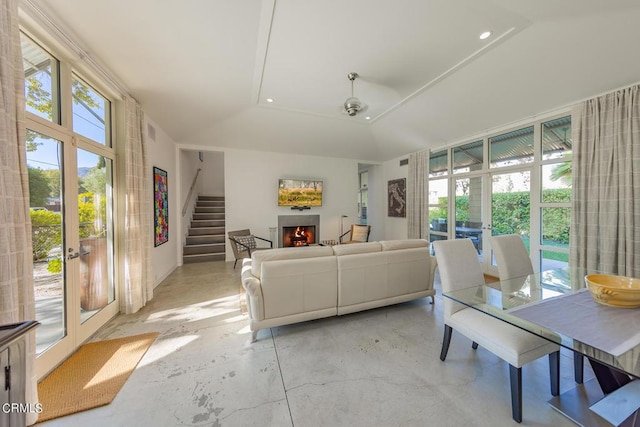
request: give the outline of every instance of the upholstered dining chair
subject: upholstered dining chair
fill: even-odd
[[[471,340],[473,350],[480,345],[509,364],[512,412],[513,419],[518,422],[522,422],[522,366],[545,355],[549,355],[551,394],[555,396],[559,395],[559,386],[560,354],[558,345],[472,308],[456,302],[448,298],[444,298],[444,335],[440,358],[445,361],[454,329]],[[443,293],[474,286],[483,285],[485,281],[475,247],[469,239],[433,241],[438,265]]]
[[[343,234],[340,239],[341,243],[357,243],[368,242],[369,234],[370,236],[371,227],[370,225],[352,224],[349,231]],[[344,241],[343,238],[347,234],[349,234],[349,240]]]
[[[228,235],[235,258],[234,266],[234,270],[238,260],[251,257],[252,252],[263,249],[268,249],[273,247],[273,242],[270,240],[256,236],[250,233],[250,229],[241,229],[243,230],[229,231]],[[268,247],[258,247],[257,240],[270,244]]]
[[[532,263],[521,236],[514,234],[491,236],[490,240],[494,253],[501,281],[529,275],[534,273]],[[583,383],[584,361],[584,356],[574,352],[574,372],[575,382],[579,384]]]
[[[512,234],[507,235],[491,236],[490,240],[495,256],[500,278],[502,280],[507,280],[517,277],[526,276],[534,273],[531,261],[529,255],[520,235]]]

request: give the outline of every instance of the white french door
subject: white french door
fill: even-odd
[[[41,324],[36,330],[37,373],[40,378],[58,364],[118,312],[114,283],[114,260],[111,168],[112,160],[78,147],[71,136],[52,129],[48,126],[32,122],[27,132],[28,139],[36,147],[27,152],[27,162],[30,172],[32,239],[34,263],[34,291],[36,302],[36,318]],[[93,192],[86,191],[86,175],[87,167],[93,176]],[[47,197],[43,196],[43,188],[47,189]]]
[[[25,79],[26,159],[29,177],[36,317],[40,324],[36,331],[36,371],[39,379],[62,361],[119,311],[115,288],[114,201],[114,169],[116,156],[112,141],[112,127],[113,105],[109,99],[73,72],[71,64],[60,61],[28,36],[22,34],[21,38]]]
[[[486,250],[483,262],[483,270],[488,274],[498,277],[498,272],[489,237],[498,235],[511,234],[516,234],[521,236],[528,249],[531,245],[531,236],[537,234],[535,227],[531,227],[531,191],[532,167],[515,170],[505,171],[490,174],[490,184],[485,201],[487,222],[485,226],[485,244]]]

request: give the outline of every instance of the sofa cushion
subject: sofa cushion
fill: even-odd
[[[267,261],[282,260],[299,259],[329,256],[333,256],[334,255],[332,247],[326,246],[310,246],[308,247],[284,248],[269,249],[257,251],[252,254],[252,266],[251,271],[254,276],[260,278],[261,276],[262,263]]]
[[[380,252],[382,249],[380,242],[368,242],[366,243],[355,243],[344,245],[339,245],[333,246],[333,251],[335,255],[346,255],[367,253],[376,252]]]
[[[424,239],[404,239],[402,240],[397,240],[381,241],[380,243],[383,251],[406,249],[414,248],[427,247],[429,246],[429,242]]]

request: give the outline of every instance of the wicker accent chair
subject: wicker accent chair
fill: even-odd
[[[342,244],[353,243],[357,243],[368,242],[369,237],[371,229],[371,225],[352,224],[349,231],[340,236],[340,241]],[[348,234],[349,234],[349,240],[345,241],[342,238]]]
[[[234,270],[238,260],[246,258],[251,258],[252,252],[263,249],[268,249],[273,248],[273,241],[251,234],[250,229],[241,229],[243,230],[229,231],[228,235],[235,258],[234,266]],[[259,247],[257,241],[267,242],[270,246]]]

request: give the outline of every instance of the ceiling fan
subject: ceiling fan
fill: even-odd
[[[367,107],[356,97],[354,95],[354,81],[360,76],[355,72],[350,72],[347,76],[351,83],[351,96],[343,103],[344,110],[342,110],[352,117],[355,116],[359,113],[365,111]]]

